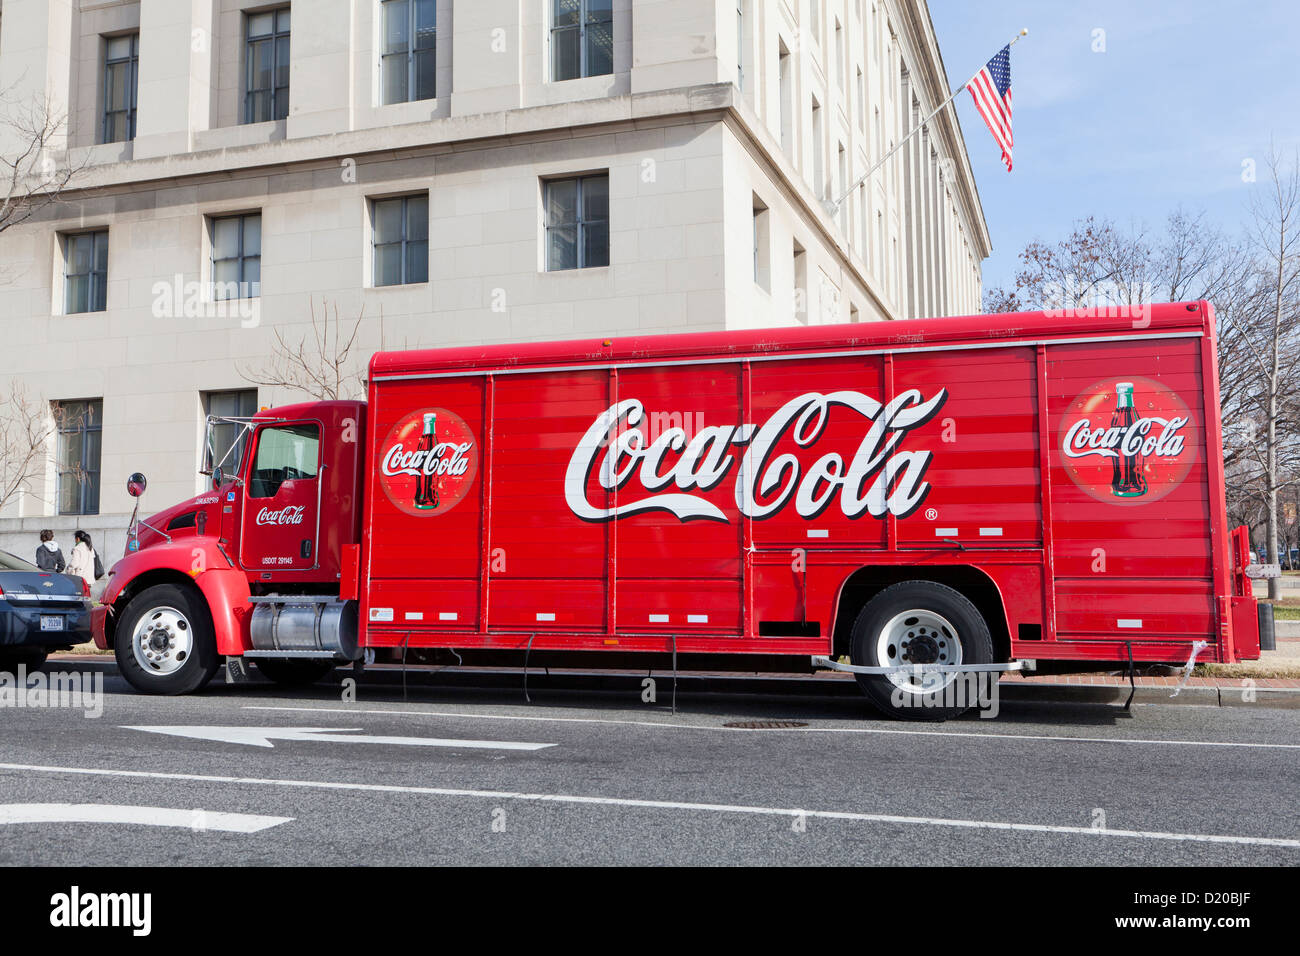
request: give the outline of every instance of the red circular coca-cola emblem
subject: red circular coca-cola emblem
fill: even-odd
[[[1057,449],[1065,469],[1075,483],[1095,499],[1113,504],[1138,505],[1161,499],[1181,483],[1196,460],[1201,428],[1186,403],[1172,390],[1158,381],[1138,376],[1127,376],[1099,381],[1078,395],[1065,411],[1059,427]]]
[[[414,516],[433,516],[445,513],[462,500],[473,483],[477,470],[479,451],[476,437],[462,418],[447,409],[428,407],[407,414],[394,425],[378,450],[377,478],[387,497],[399,510]]]

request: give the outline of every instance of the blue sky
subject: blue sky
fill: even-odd
[[[1255,158],[1261,180],[1270,137],[1287,156],[1300,145],[1300,8],[1296,0],[1254,0],[1246,4],[1185,0],[1181,2],[1063,2],[1059,0],[930,0],[931,14],[951,85],[963,83],[1023,26],[1031,32],[1012,49],[1014,170],[1008,175],[992,139],[965,91],[955,101],[993,244],[993,253],[984,265],[984,288],[1012,284],[1019,252],[1031,238],[1054,240],[1065,235],[1074,220],[1091,215],[1158,228],[1173,207],[1202,211],[1231,234],[1237,234],[1248,217],[1250,186],[1242,181],[1242,160]],[[1104,30],[1105,52],[1092,51],[1096,29]]]

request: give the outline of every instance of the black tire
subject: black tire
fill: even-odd
[[[114,652],[120,673],[136,690],[146,694],[175,695],[190,693],[202,688],[213,676],[220,665],[210,613],[201,595],[194,589],[174,584],[161,584],[147,588],[130,600],[115,629]],[[137,626],[148,616],[160,617],[163,609],[173,609],[183,616],[185,626],[178,629],[190,632],[190,649],[170,672],[147,667],[137,659],[133,642]]]
[[[927,611],[940,616],[951,624],[956,633],[947,635],[947,629],[931,630],[929,639],[918,653],[917,663],[952,663],[955,659],[947,638],[960,643],[961,663],[992,663],[994,659],[992,639],[987,622],[972,602],[959,592],[942,584],[926,581],[908,581],[891,585],[873,597],[864,607],[854,623],[850,655],[853,664],[860,666],[888,666],[894,662],[878,652],[883,629],[900,615],[912,610]],[[927,692],[900,688],[885,675],[854,675],[868,700],[882,713],[892,718],[927,721],[940,721],[959,716],[977,701],[972,694],[957,695],[957,690],[966,690],[969,686],[956,687],[946,695],[940,690]],[[982,675],[980,681],[996,680],[997,674]],[[944,706],[946,696],[959,706]],[[987,682],[978,686],[986,692]],[[920,639],[927,639],[927,633],[921,632]],[[901,626],[906,627],[908,619],[904,618]]]
[[[334,671],[337,662],[330,660],[306,659],[285,659],[259,658],[254,662],[264,677],[278,684],[289,686],[304,686],[316,683]]]
[[[25,666],[29,672],[43,668],[48,656],[46,650],[38,649],[25,648],[21,649],[12,649],[0,651],[0,671],[14,672],[18,666]]]

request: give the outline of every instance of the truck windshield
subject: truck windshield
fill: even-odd
[[[249,498],[265,498],[274,497],[283,481],[316,478],[318,464],[319,426],[311,424],[264,427],[258,434],[256,450],[248,485]]]

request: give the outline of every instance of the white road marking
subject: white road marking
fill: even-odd
[[[557,745],[550,743],[541,743],[361,735],[355,728],[200,726],[125,726],[121,728],[173,736],[270,748],[274,746],[271,740],[400,745],[482,749],[535,751]]]
[[[1008,831],[1172,841],[1279,847],[1300,849],[1300,840],[1256,836],[1148,831],[986,820],[922,817],[888,814],[642,799],[503,791],[228,776],[0,763],[0,770],[260,786],[385,793],[581,805],[596,805],[643,809],[785,817],[804,817],[855,822]]]
[[[406,711],[371,709],[245,705],[241,709],[342,714],[350,715],[427,716],[475,719],[623,725],[690,730],[723,731],[729,734],[738,733],[785,734],[826,733],[919,736],[1053,742],[1221,747],[1234,747],[1258,749],[1300,750],[1300,744],[1148,738],[1113,738],[1058,735],[1040,735],[862,727],[814,727],[757,729],[727,728],[720,725],[676,723],[665,721],[624,720],[605,718],[572,718],[544,716],[479,714],[420,710]]]
[[[50,803],[30,803],[26,804],[0,804],[0,825],[38,823],[90,823],[156,826],[238,833],[254,833],[289,822],[295,818],[241,813],[218,812],[201,809],[182,809],[126,805]]]

